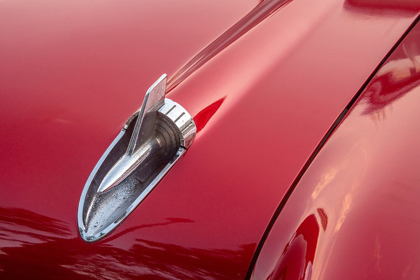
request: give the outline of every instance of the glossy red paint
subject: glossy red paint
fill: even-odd
[[[322,149],[300,181],[275,223],[264,245],[254,270],[253,279],[418,279],[420,275],[418,263],[419,253],[420,219],[417,211],[420,199],[420,145],[419,111],[420,97],[420,25],[416,25],[376,74],[347,116]]]
[[[110,278],[131,279],[139,276],[234,279],[244,277],[256,247],[275,210],[302,167],[337,117],[374,69],[417,16],[417,8],[393,9],[372,9],[337,0],[251,1],[126,1],[122,3],[114,1],[7,1],[0,1],[0,118],[1,190],[3,198],[0,202],[0,271],[4,276],[34,278]],[[78,202],[84,183],[97,161],[119,131],[127,118],[140,106],[143,93],[165,71],[171,76],[169,97],[178,102],[190,112],[201,129],[192,147],[144,202],[107,239],[88,245],[78,237],[76,216]],[[312,217],[302,228],[302,232],[314,225]]]

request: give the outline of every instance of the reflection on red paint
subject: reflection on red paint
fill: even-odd
[[[420,8],[420,2],[417,0],[347,0],[348,4],[356,6],[360,8],[364,8],[385,9],[394,9],[419,10]]]
[[[320,208],[318,208],[317,211],[320,218],[321,224],[324,231],[327,229],[328,219],[328,218],[327,214],[326,214],[324,209]]]
[[[314,214],[312,214],[305,219],[300,225],[291,239],[285,248],[276,268],[268,279],[311,279],[312,269],[320,229],[316,218]]]
[[[212,1],[181,0],[177,1],[58,1],[2,0],[0,4],[0,115],[1,195],[0,206],[5,209],[19,208],[60,220],[70,235],[54,235],[50,241],[40,241],[47,233],[21,223],[2,225],[0,264],[5,264],[3,257],[8,257],[6,272],[26,273],[21,268],[36,267],[36,274],[25,278],[66,278],[66,272],[91,278],[126,279],[140,275],[182,279],[191,278],[243,279],[259,241],[276,208],[325,133],[365,80],[417,16],[406,11],[393,13],[347,11],[344,0],[295,0],[275,11],[274,5],[286,2],[250,0]],[[172,86],[188,77],[171,92],[169,97],[187,109],[204,128],[190,150],[123,224],[103,242],[88,245],[77,237],[77,208],[83,187],[91,171],[131,113],[141,107],[141,96],[162,73],[174,74],[188,61],[192,62],[177,74]],[[290,238],[305,218],[314,214],[319,222],[320,237],[324,235],[316,209],[321,207],[328,215],[328,231],[334,228],[335,217],[328,205],[318,205],[308,213],[300,213],[295,225],[281,228],[281,232],[290,230],[277,253],[281,255]],[[225,95],[229,98],[214,115],[215,107],[198,117],[198,113]],[[24,240],[34,232],[39,238],[20,247],[7,246],[14,239]],[[35,216],[25,220],[47,223],[51,220]],[[265,19],[241,36],[242,32],[268,14]],[[251,15],[236,25],[236,30],[228,29],[247,14]],[[208,47],[222,33],[227,37]]]
[[[224,49],[226,48],[262,21],[293,0],[266,0],[260,2],[256,7],[230,28],[195,56],[169,79],[167,90],[168,92],[172,90],[184,80]]]
[[[201,111],[194,117],[194,121],[196,125],[197,129],[197,132],[201,131],[208,122],[213,116],[220,107],[224,101],[226,97],[223,97],[205,108]]]
[[[196,278],[223,279],[234,279],[238,268],[245,265],[244,260],[250,257],[250,249],[255,245],[247,243],[237,250],[212,250],[189,248],[173,244],[161,243],[139,238],[127,249],[113,247],[103,241],[93,244],[87,244],[77,237],[72,235],[69,225],[61,221],[23,209],[0,207],[0,279],[56,279],[59,274],[59,279],[132,279],[140,277],[152,277],[176,279],[191,279],[191,274]],[[143,225],[143,227],[163,226],[168,224],[190,222],[177,218],[170,218],[166,222],[147,225]],[[223,273],[215,272],[214,266],[218,267]],[[151,271],[149,267],[155,268]]]
[[[363,98],[367,105],[363,113],[368,114],[374,113],[380,111],[409,92],[411,90],[420,84],[420,46],[417,39],[420,35],[420,30],[413,30],[411,35],[404,42],[401,47],[396,50],[393,54],[393,59],[388,61],[378,72],[366,91]]]
[[[420,63],[420,25],[417,24],[392,54],[363,92],[340,125],[333,133],[309,167],[294,190],[267,237],[253,271],[253,279],[266,279],[279,269],[277,263],[284,262],[284,248],[289,248],[297,238],[296,228],[301,228],[300,221],[314,214],[315,208],[320,224],[328,223],[325,231],[321,231],[318,238],[315,257],[312,268],[312,279],[420,279],[420,271],[418,266],[419,252],[420,219],[418,213],[420,193],[419,183],[420,179],[420,127],[418,123],[420,116]],[[377,122],[375,113],[389,111],[386,117]],[[302,254],[295,257],[295,262],[302,263]],[[372,92],[372,87],[381,85],[376,92]]]

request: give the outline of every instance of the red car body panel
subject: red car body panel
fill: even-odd
[[[376,74],[342,123],[336,130],[305,173],[277,219],[265,242],[253,273],[254,279],[414,279],[420,278],[418,240],[420,233],[420,219],[418,213],[420,190],[419,186],[420,178],[420,127],[416,124],[420,118],[418,107],[420,100],[420,26],[417,24]]]
[[[314,2],[310,0],[278,1],[212,1],[202,2],[182,0],[172,3],[168,1],[121,2],[0,1],[0,8],[0,152],[2,156],[0,216],[0,271],[4,276],[28,278],[110,278],[131,279],[141,275],[172,278],[244,278],[256,249],[275,211],[302,168],[338,116],[418,15],[418,6],[384,7],[370,3],[367,7],[351,2],[332,0]],[[192,147],[141,205],[110,235],[98,243],[88,244],[81,240],[77,231],[77,207],[84,184],[95,164],[129,117],[141,105],[143,92],[164,72],[169,73],[169,97],[187,109],[194,118],[199,132]]]

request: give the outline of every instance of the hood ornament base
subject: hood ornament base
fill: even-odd
[[[86,183],[80,199],[78,211],[78,226],[81,237],[88,242],[93,242],[102,238],[116,227],[140,204],[191,145],[195,137],[196,127],[192,118],[184,108],[172,100],[165,98],[166,86],[166,75],[162,75],[150,88],[147,92],[141,108],[130,117],[124,127],[102,156],[90,175]]]

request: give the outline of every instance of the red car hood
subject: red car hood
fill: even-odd
[[[376,6],[370,2],[366,7],[352,1],[242,1],[104,1],[0,1],[0,132],[1,175],[0,228],[0,273],[12,277],[97,278],[122,279],[148,275],[171,278],[241,278],[245,276],[256,248],[273,214],[291,185],[332,124],[373,71],[417,16],[415,7]],[[197,124],[198,134],[191,148],[148,197],[112,234],[97,243],[87,244],[79,238],[77,228],[77,211],[80,195],[90,172],[130,115],[141,105],[144,92],[165,71],[169,76],[169,96],[188,110]]]

